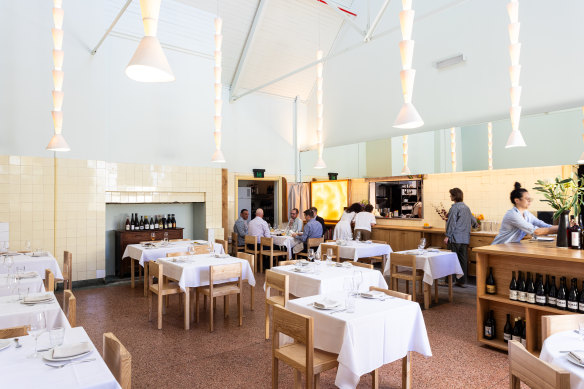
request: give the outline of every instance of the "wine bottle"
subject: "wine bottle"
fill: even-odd
[[[150,219],[150,230],[154,230],[154,219],[152,216]]]
[[[130,230],[133,231],[134,229],[135,224],[134,223],[134,215],[132,212],[131,216],[130,225]]]
[[[576,249],[578,250],[582,248],[582,243],[581,239],[582,229],[581,225],[582,223],[582,218],[580,214],[578,217],[577,223],[576,221],[569,229],[570,240],[569,241],[570,245],[568,246],[572,249]]]
[[[490,340],[494,339],[495,337],[495,324],[494,313],[491,309],[488,314],[485,320],[484,325],[484,338]]]
[[[176,229],[176,221],[175,214],[172,214],[172,228],[175,229]]]
[[[507,314],[506,323],[504,327],[504,341],[507,342],[510,340],[511,340],[512,336],[513,330],[510,319],[510,314]]]
[[[518,301],[525,302],[526,302],[526,284],[524,279],[523,278],[523,273],[519,272],[518,292]]]
[[[522,330],[521,341],[522,345],[526,348],[527,347],[526,342],[526,324],[525,320],[523,320],[522,325]]]
[[[567,247],[572,248],[572,236],[571,231],[572,229],[575,224],[574,219],[574,215],[570,215],[570,219],[569,224],[566,230],[567,238]]]
[[[548,305],[549,301],[548,300],[549,291],[550,287],[550,283],[549,274],[546,274],[546,280],[544,285],[544,289],[545,299],[546,297],[545,305]]]
[[[584,281],[583,279],[581,292],[580,296],[579,301],[579,307],[578,309],[580,313],[584,313]]]
[[[128,231],[130,230],[130,224],[129,219],[127,216],[125,223],[125,230]]]
[[[536,304],[542,306],[546,305],[546,301],[545,288],[543,282],[543,276],[539,274],[539,281],[537,284],[535,300],[536,298]]]
[[[572,278],[571,281],[571,286],[568,295],[567,307],[569,311],[573,312],[577,312],[578,310],[578,297],[577,282],[577,278]]]
[[[527,279],[526,298],[526,302],[531,304],[535,304],[535,289],[532,277],[530,272],[528,272],[527,275]]]
[[[496,294],[496,288],[495,281],[493,276],[492,267],[490,267],[489,270],[489,275],[487,276],[486,283],[486,293],[488,294],[492,294],[492,295]]]
[[[167,228],[170,229],[172,228],[172,223],[171,214],[168,214],[167,217]]]
[[[557,291],[555,279],[555,276],[551,276],[551,283],[549,288],[548,297],[548,305],[554,307],[558,306],[557,305]]]
[[[159,222],[158,215],[155,215],[155,219],[154,224],[155,229],[158,230],[159,228]]]
[[[509,288],[509,299],[512,300],[516,301],[518,299],[517,284],[516,278],[515,275],[515,271],[512,271],[512,277]]]
[[[144,222],[144,228],[145,230],[149,230],[149,225],[148,216],[145,216],[144,219],[145,219]]]
[[[140,225],[139,229],[142,230],[144,230],[144,223],[143,216],[140,216]]]
[[[561,277],[560,280],[560,286],[557,294],[556,301],[556,307],[561,310],[566,310],[567,306],[567,296],[565,284],[565,277]]]
[[[515,318],[515,320],[512,335],[512,340],[516,341],[521,342],[522,331],[520,318]]]

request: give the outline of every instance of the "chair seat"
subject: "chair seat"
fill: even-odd
[[[272,254],[274,257],[279,256],[287,256],[287,251],[274,250]],[[260,253],[263,255],[270,255],[270,252],[268,251],[264,251]]]
[[[173,282],[170,282],[163,284],[161,293],[159,294],[164,295],[181,293],[182,291],[177,283]],[[156,285],[151,285],[149,288],[153,293],[158,294],[159,292],[158,288],[158,284],[154,284]]]
[[[411,269],[409,270],[404,270],[392,273],[391,276],[392,277],[396,278],[400,278],[400,276],[406,276],[411,277],[412,275],[412,271]],[[423,277],[424,274],[422,270],[418,269],[416,271],[416,277]]]
[[[293,343],[274,350],[275,357],[281,360],[292,367],[298,370],[304,371],[306,367],[306,350],[305,345],[298,343]],[[314,374],[318,374],[322,372],[338,366],[338,354],[329,353],[315,348],[314,351],[314,357],[313,361],[314,367]]]
[[[236,294],[240,293],[240,288],[236,285],[238,284],[228,283],[229,284],[215,285],[213,289],[213,293],[214,297],[218,297],[227,295]],[[199,292],[205,295],[210,295],[210,288],[207,286],[198,288]]]
[[[270,304],[271,305],[278,305],[283,307],[284,305],[284,296],[272,296],[268,298],[266,298],[266,303]]]

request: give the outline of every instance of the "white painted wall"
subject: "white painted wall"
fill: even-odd
[[[327,166],[326,169],[314,169],[313,167],[317,159],[317,150],[311,150],[300,153],[300,158],[302,173],[302,180],[305,181],[307,176],[326,177],[328,172],[337,172],[339,179],[365,177],[367,168],[366,153],[366,144],[363,142],[349,145],[326,148],[323,151],[323,158]]]
[[[142,84],[128,79],[123,72],[138,42],[110,35],[95,56],[88,54],[112,21],[106,15],[103,2],[87,0],[64,1],[65,20],[64,25],[65,76],[64,125],[63,132],[73,151],[59,155],[68,158],[95,159],[110,161],[177,165],[216,166],[209,161],[214,150],[213,135],[213,64],[210,59],[169,50],[164,50],[176,77],[176,82],[165,84]],[[44,156],[51,154],[44,150],[53,133],[51,116],[52,64],[51,50],[52,2],[37,0],[0,2],[0,47],[4,48],[0,61],[0,127],[1,131],[0,154]],[[223,166],[237,172],[249,172],[256,167],[265,167],[267,174],[293,174],[292,120],[293,100],[260,94],[255,94],[232,104],[224,103],[223,150],[228,162]],[[306,104],[298,103],[299,130],[304,131],[306,120]],[[224,99],[229,100],[225,90]]]

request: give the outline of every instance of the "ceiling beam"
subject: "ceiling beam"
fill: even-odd
[[[106,38],[110,33],[117,23],[118,21],[125,12],[129,6],[132,1],[133,0],[127,0],[126,2],[113,21],[93,50],[90,51],[91,55],[95,55],[97,51]]]
[[[259,0],[255,15],[243,49],[239,59],[235,73],[231,81],[230,90],[230,102],[234,102],[234,94],[237,89],[240,78],[245,68],[245,67],[249,53],[257,35],[256,32],[258,26],[263,16],[265,7],[268,0]]]
[[[364,41],[369,41],[371,38],[374,32],[389,4],[390,0],[385,0],[381,8],[369,29],[366,33],[364,37]]]
[[[348,12],[345,10],[322,0],[316,0],[319,2],[326,5],[330,9],[334,11],[338,15],[360,34],[361,36],[366,37],[367,31],[361,28],[354,20],[347,16]],[[357,15],[353,13],[348,14],[355,16]]]

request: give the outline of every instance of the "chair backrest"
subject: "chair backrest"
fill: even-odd
[[[350,264],[354,266],[359,267],[370,269],[372,269],[375,267],[371,264],[368,264],[356,261],[349,261]]]
[[[255,256],[252,254],[242,252],[238,252],[237,255],[238,258],[242,259],[247,260],[252,270],[252,272],[255,268]]]
[[[284,307],[287,303],[289,298],[289,276],[281,273],[270,270],[266,270],[265,281],[266,297],[270,297],[270,289],[274,289],[282,293],[284,297]]]
[[[320,238],[308,238],[307,247],[312,248],[316,248],[325,241],[324,240],[321,236]]]
[[[558,315],[542,316],[542,341],[548,337],[555,333],[579,328],[579,323],[584,322],[584,314],[576,314],[572,315]]]
[[[381,244],[389,244],[385,241],[377,240],[373,240],[370,242],[374,243]]]
[[[224,249],[224,253],[228,253],[228,242],[226,240],[216,239],[215,238],[215,243],[218,243],[222,245]]]
[[[163,265],[155,261],[149,261],[148,264],[149,275],[148,278],[148,284],[149,290],[154,289],[154,292],[158,294],[160,293],[163,283]],[[156,283],[154,283],[154,277],[159,281]]]
[[[325,260],[325,256],[328,251],[328,249],[331,249],[333,254],[333,259],[338,262],[340,261],[339,254],[339,246],[335,244],[323,244],[319,247],[321,247],[321,258]]]
[[[46,291],[51,292],[55,291],[55,278],[53,273],[50,269],[46,269],[45,272],[44,286]]]
[[[308,378],[312,377],[314,352],[313,345],[313,317],[300,314],[287,310],[286,308],[275,305],[273,306],[272,347],[272,356],[279,347],[279,332],[293,338],[298,343],[305,344],[306,353],[305,358],[306,374]]]
[[[170,253],[166,253],[166,257],[170,257],[187,256],[191,254],[188,252],[174,252]]]
[[[109,332],[103,334],[103,359],[122,389],[131,389],[131,355],[113,333]]]
[[[293,265],[297,263],[297,260],[287,260],[283,261],[279,261],[278,263],[278,267],[279,266]]]
[[[369,288],[370,291],[379,291],[393,297],[399,298],[410,301],[412,300],[412,296],[408,294],[382,288],[371,286]]]
[[[71,290],[64,290],[64,301],[63,310],[72,328],[76,326],[76,298],[73,294]]]
[[[197,255],[203,254],[207,254],[211,251],[209,251],[209,247],[206,245],[195,245],[194,248],[194,254]]]
[[[231,236],[232,238],[232,245],[237,246],[238,246],[239,238],[238,240],[239,236],[236,232],[232,232]]]
[[[72,253],[67,251],[64,251],[63,264],[63,279],[64,289],[68,289],[71,290],[72,288]]]
[[[519,341],[510,340],[508,343],[508,353],[510,372],[510,389],[520,388],[520,381],[533,388],[566,389],[570,389],[570,373],[563,369],[558,368],[539,359],[524,348]]]
[[[191,239],[186,238],[183,238],[179,239],[170,239],[169,242],[178,242],[187,241],[191,241]]]
[[[265,246],[269,247],[269,249],[265,251],[273,251],[273,238],[261,237],[260,238],[260,250],[263,251],[265,250],[264,247]]]
[[[209,268],[209,275],[210,285],[217,281],[228,280],[234,278],[239,278],[238,282],[241,284],[242,272],[242,263],[232,263],[234,264],[216,265],[211,265]]]
[[[0,329],[0,339],[6,339],[15,337],[19,337],[28,335],[27,331],[31,327],[29,326],[20,326],[16,327],[12,327],[8,328]]]
[[[254,245],[254,249],[257,250],[257,237],[253,235],[246,235],[245,238],[246,249],[247,249],[247,245]]]
[[[416,256],[408,254],[390,253],[390,262],[392,269],[397,266],[401,266],[408,267],[412,268],[412,272],[415,273],[416,265]],[[392,274],[394,273],[392,270]]]

